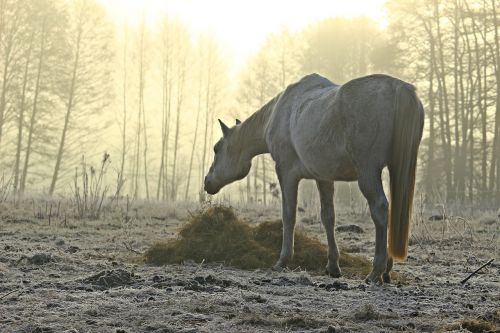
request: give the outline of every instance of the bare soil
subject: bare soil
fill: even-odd
[[[428,220],[429,216],[416,216],[408,260],[393,267],[401,279],[382,286],[368,285],[361,279],[344,277],[336,279],[303,271],[274,272],[266,268],[251,271],[225,267],[223,263],[198,263],[187,261],[183,265],[151,266],[144,264],[141,255],[154,242],[176,237],[177,231],[189,217],[189,207],[164,207],[159,204],[143,203],[130,212],[112,212],[95,221],[73,220],[64,217],[52,218],[50,225],[46,216],[35,217],[32,212],[3,205],[0,211],[0,332],[347,332],[423,332],[446,331],[479,332],[500,330],[500,287],[498,234],[500,223],[495,215],[472,219],[448,218],[435,221]],[[368,214],[355,215],[338,212],[337,225],[354,224],[362,229],[351,227],[337,233],[337,240],[347,251],[372,258],[374,243],[374,229]],[[237,215],[250,224],[279,217],[279,207],[267,208],[236,208]],[[315,216],[300,213],[298,226],[308,233],[324,239],[322,229]],[[492,257],[496,260],[464,284],[459,282]]]

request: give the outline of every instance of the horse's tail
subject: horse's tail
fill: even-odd
[[[391,195],[389,225],[389,255],[396,259],[405,259],[407,255],[408,241],[415,181],[415,176],[418,150],[422,134],[424,118],[423,108],[415,92],[415,88],[411,85],[405,82],[397,81],[395,89],[395,114],[391,150],[388,166],[390,177],[390,189]]]

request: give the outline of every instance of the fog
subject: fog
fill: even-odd
[[[301,7],[294,3],[287,12],[285,3],[266,8],[247,4],[248,13],[241,10],[232,17],[230,7],[223,12],[224,2],[185,3],[175,2],[162,6],[153,1],[142,6],[129,2],[82,0],[0,0],[0,159],[1,186],[16,195],[35,193],[63,195],[71,193],[88,177],[89,183],[110,195],[173,201],[203,201],[208,199],[202,189],[203,178],[213,159],[212,147],[221,135],[217,119],[232,125],[236,118],[244,120],[287,86],[309,73],[316,72],[339,84],[370,73],[388,73],[416,85],[426,112],[426,122],[419,157],[417,187],[418,197],[428,203],[452,202],[469,207],[498,205],[500,198],[500,47],[498,27],[500,2],[496,1],[400,1],[372,2],[361,13],[350,7],[330,6],[323,11],[315,1],[299,20]],[[271,193],[276,180],[271,156],[255,157],[249,176],[219,193],[215,199],[269,204],[280,195]],[[348,185],[340,185],[343,200],[348,200]],[[305,186],[302,195],[312,192]]]

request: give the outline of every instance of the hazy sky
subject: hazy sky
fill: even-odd
[[[318,19],[333,16],[345,16],[349,17],[363,15],[371,17],[384,26],[384,15],[383,4],[385,0],[242,0],[100,0],[119,23],[125,19],[133,23],[138,21],[143,12],[151,24],[164,12],[176,15],[184,22],[196,31],[209,31],[216,35],[228,52],[241,59],[256,49],[269,33],[277,31],[283,26],[287,26],[292,29],[299,29]]]

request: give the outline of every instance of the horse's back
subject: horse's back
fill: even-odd
[[[305,92],[315,89],[321,89],[327,87],[338,86],[328,79],[316,73],[311,74],[307,75],[302,78],[298,81],[287,86],[284,91],[284,94],[296,93]]]
[[[338,86],[329,80],[315,73],[306,76],[296,82],[289,85],[276,97],[271,116],[268,125],[266,138],[271,148],[271,154],[273,150],[272,147],[278,145],[282,147],[284,142],[291,142],[291,131],[296,126],[297,122],[301,115],[302,111],[309,112],[308,104],[317,101],[324,91],[334,89]]]
[[[393,77],[381,74],[375,74],[352,80],[341,86],[337,97],[344,125],[343,127],[346,143],[346,148],[352,157],[358,169],[363,168],[365,164],[376,165],[377,169],[386,166],[389,157],[393,131],[396,95],[398,87],[403,87],[414,93],[415,87],[408,83]]]

